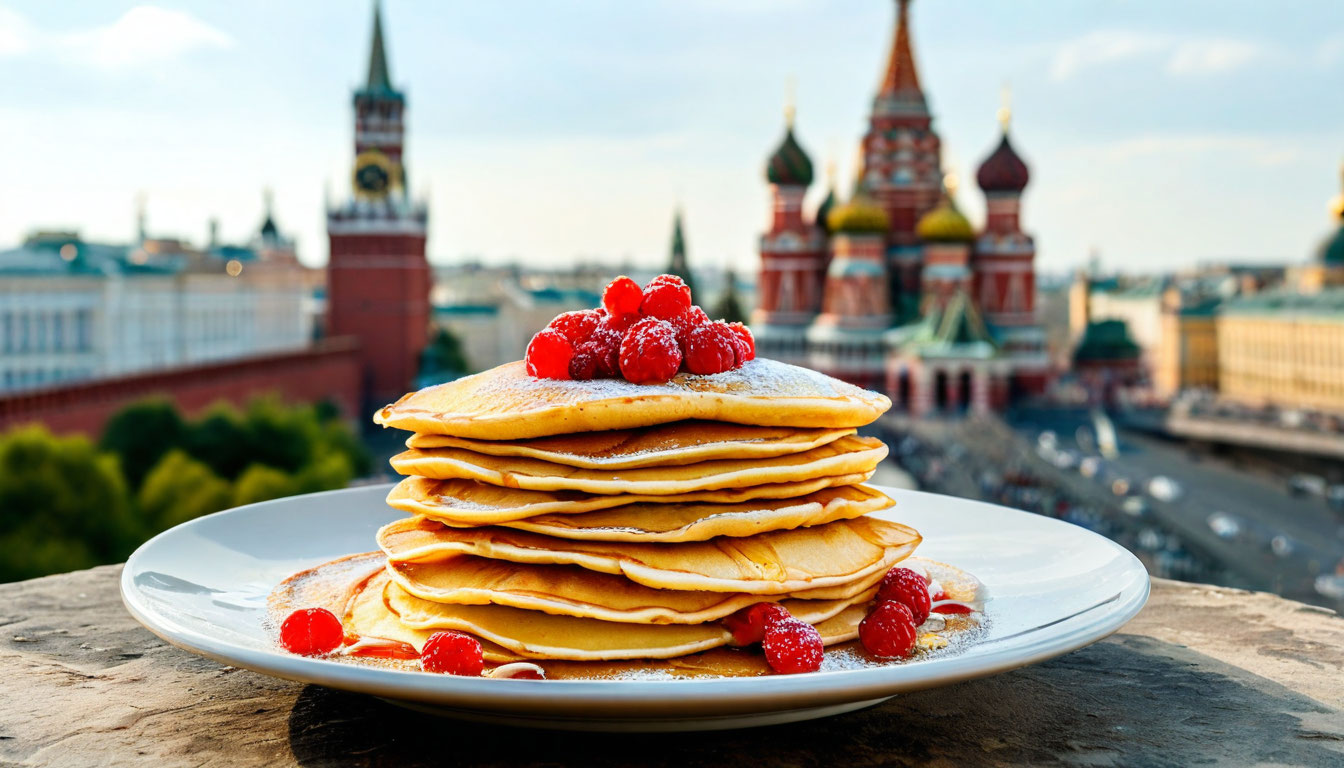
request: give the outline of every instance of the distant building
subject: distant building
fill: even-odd
[[[326,212],[331,255],[327,271],[327,331],[330,335],[357,337],[363,362],[365,395],[370,406],[393,401],[413,387],[422,353],[429,339],[431,274],[425,253],[427,233],[427,208],[423,202],[412,199],[404,163],[405,94],[393,86],[389,71],[379,6],[375,5],[368,71],[364,86],[355,91],[354,165],[350,198]]]
[[[802,203],[814,178],[812,162],[795,136],[791,107],[783,139],[766,164],[772,199],[770,224],[760,240],[761,269],[752,327],[762,355],[806,365],[860,385],[888,391],[897,408],[918,415],[934,410],[951,412],[999,410],[1016,397],[1042,392],[1051,373],[1035,302],[1034,240],[1020,228],[1020,198],[1029,180],[1029,171],[1009,140],[1007,108],[1003,109],[999,144],[980,167],[975,178],[986,197],[987,219],[983,227],[973,226],[957,207],[955,178],[943,172],[940,141],[915,67],[909,19],[909,0],[898,0],[895,30],[886,68],[862,142],[855,188],[848,200],[839,200],[832,186],[822,204],[809,217]]]
[[[1186,298],[1179,287],[1171,286],[1163,294],[1161,339],[1155,356],[1152,380],[1155,393],[1164,398],[1170,398],[1185,390],[1215,391],[1218,387],[1219,362],[1216,327],[1217,311],[1223,299],[1217,297],[1203,297],[1191,300]]]
[[[1125,321],[1116,319],[1105,319],[1089,322],[1073,355],[1073,370],[1092,395],[1101,402],[1108,403],[1112,401],[1117,390],[1139,384],[1144,377],[1141,362],[1141,349],[1129,334]]]
[[[241,246],[213,243],[200,250],[177,240],[142,236],[133,244],[89,243],[73,232],[38,232],[19,247],[0,253],[0,391],[14,391],[301,349],[313,342],[313,319],[309,309],[313,287],[312,273],[296,261],[293,242],[281,235],[268,206],[264,225],[252,242]]]

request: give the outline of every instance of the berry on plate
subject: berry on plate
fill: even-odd
[[[640,312],[646,317],[655,317],[670,321],[680,318],[689,311],[692,303],[690,289],[680,277],[665,274],[654,278],[644,289]]]
[[[588,339],[598,326],[601,316],[597,310],[589,309],[562,313],[552,320],[547,327],[558,331],[573,345],[577,345]]]
[[[898,658],[910,655],[915,647],[917,636],[916,625],[909,609],[902,603],[891,601],[879,601],[859,625],[859,639],[864,648],[872,655],[879,658]]]
[[[931,605],[931,599],[925,577],[910,568],[896,567],[888,571],[880,582],[876,601],[891,601],[903,604],[909,609],[916,626],[921,625],[929,616]]]
[[[682,354],[676,340],[675,330],[671,324],[655,317],[646,317],[629,328],[621,343],[619,362],[621,372],[627,380],[636,383],[661,383],[670,380],[677,372],[682,360]]]
[[[482,646],[478,640],[464,633],[449,630],[435,633],[428,638],[421,650],[421,666],[425,671],[463,676],[481,676],[484,666]]]
[[[766,627],[762,641],[762,647],[769,665],[775,673],[790,674],[817,671],[821,666],[824,648],[822,639],[815,627],[795,618],[788,618],[776,622]]]
[[[345,639],[345,632],[340,620],[329,610],[322,608],[311,608],[293,611],[283,622],[280,629],[280,644],[287,650],[298,655],[315,656],[328,654],[342,645]]]
[[[547,328],[535,334],[528,346],[525,356],[526,370],[529,375],[539,378],[566,379],[570,378],[569,365],[574,352],[571,342],[559,330]]]
[[[743,353],[740,358],[740,362],[744,362],[755,359],[755,344],[754,337],[750,329],[740,322],[728,323],[728,327],[738,336],[743,345],[744,349]]]
[[[695,327],[687,336],[685,344],[685,367],[689,372],[704,375],[719,373],[737,368],[741,342],[736,333],[725,323],[720,320]]]
[[[775,602],[762,602],[739,610],[722,620],[723,625],[733,634],[735,644],[743,646],[761,642],[768,627],[778,622],[791,617],[786,608]]]
[[[643,297],[643,292],[635,281],[623,275],[616,278],[605,287],[602,296],[602,305],[610,315],[615,316],[638,314]]]

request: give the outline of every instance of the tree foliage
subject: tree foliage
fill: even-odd
[[[174,525],[233,506],[343,487],[372,469],[372,457],[332,404],[289,406],[269,397],[252,401],[242,410],[221,403],[194,420],[184,420],[169,401],[155,400],[132,404],[109,420],[97,447],[83,437],[55,437],[41,427],[22,428],[0,436],[0,552],[0,582],[123,560],[143,539]]]
[[[424,378],[448,379],[461,376],[470,372],[467,360],[460,340],[449,328],[439,327],[422,355],[420,376]]]

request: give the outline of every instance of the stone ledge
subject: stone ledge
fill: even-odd
[[[437,765],[449,756],[456,765],[723,765],[725,753],[757,766],[970,765],[1102,765],[1279,764],[1321,766],[1344,764],[1344,619],[1330,612],[1260,593],[1157,580],[1149,604],[1119,635],[1065,657],[992,678],[901,697],[871,709],[825,720],[758,730],[676,736],[527,733],[424,717],[366,697],[283,681],[225,666],[167,646],[135,623],[121,606],[117,590],[119,565],[0,586],[0,765],[399,765]]]

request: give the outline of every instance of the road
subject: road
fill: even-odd
[[[1096,480],[1100,488],[1116,477],[1124,477],[1140,487],[1153,477],[1163,475],[1179,482],[1184,493],[1171,504],[1148,499],[1154,516],[1227,559],[1232,568],[1243,571],[1258,581],[1269,578],[1269,586],[1279,593],[1300,598],[1314,594],[1313,582],[1318,573],[1333,571],[1344,559],[1344,519],[1329,509],[1320,497],[1295,498],[1287,490],[1285,477],[1273,477],[1250,467],[1236,465],[1216,456],[1197,456],[1182,443],[1164,440],[1140,432],[1118,431],[1120,453],[1104,463],[1106,480]],[[1060,446],[1086,455],[1094,453],[1089,445],[1079,445],[1075,437],[1079,427],[1092,424],[1084,412],[1050,412],[1029,413],[1012,426],[1033,445],[1042,430],[1049,429],[1057,433]],[[1215,512],[1227,513],[1242,522],[1239,535],[1219,539],[1208,526],[1208,517]],[[1290,549],[1275,555],[1270,542],[1279,535],[1286,537]]]

